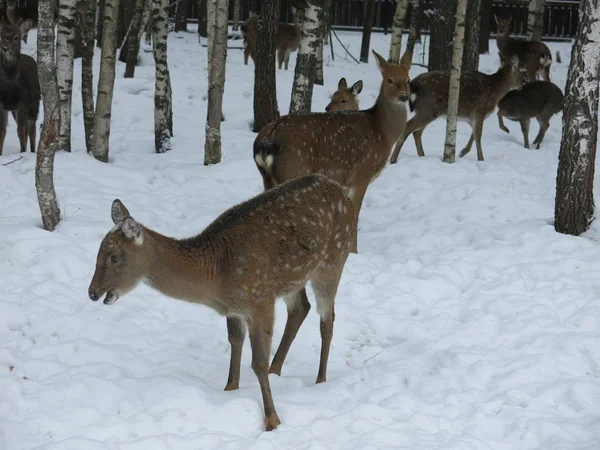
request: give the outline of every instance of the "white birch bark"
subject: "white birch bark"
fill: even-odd
[[[458,0],[455,21],[455,29],[453,43],[453,51],[450,72],[450,78],[446,137],[445,141],[443,161],[449,163],[455,162],[457,118],[459,102],[460,88],[460,78],[464,45],[465,23],[467,0]]]
[[[407,8],[408,8],[408,0],[398,0],[391,31],[391,42],[388,62],[392,64],[399,64],[402,41],[402,37]]]
[[[157,153],[163,153],[171,149],[171,143],[170,141],[172,124],[171,121],[172,101],[169,70],[167,60],[168,15],[169,0],[152,0],[152,20],[153,32],[152,37],[155,66],[155,94],[154,98],[155,108],[154,118],[155,136],[155,149]]]
[[[543,33],[543,25],[545,5],[545,0],[530,0],[529,3],[528,12],[527,35],[527,39],[531,41],[541,41]]]
[[[58,144],[58,150],[71,151],[71,115],[74,55],[74,46],[77,15],[76,4],[76,0],[58,0],[58,22],[56,46],[57,76],[60,99],[60,128]]]

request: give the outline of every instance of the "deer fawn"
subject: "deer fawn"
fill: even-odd
[[[286,71],[288,69],[290,53],[297,50],[300,42],[300,31],[298,26],[294,24],[279,23],[278,30],[275,39],[277,52],[278,68],[281,69],[283,64]],[[258,17],[252,13],[249,18],[241,25],[241,29],[244,40],[244,64],[247,65],[249,56],[255,61],[257,38],[257,29]]]
[[[563,93],[556,85],[548,81],[536,81],[525,84],[521,89],[508,92],[498,103],[498,115],[499,127],[509,134],[509,130],[505,125],[503,121],[503,117],[520,122],[523,135],[525,148],[529,148],[529,131],[530,119],[535,117],[539,125],[539,132],[533,143],[535,148],[539,149],[542,141],[549,126],[549,121],[553,115],[559,112],[563,109]]]
[[[538,72],[544,80],[550,81],[550,67],[552,63],[552,56],[547,46],[540,42],[511,38],[509,35],[509,26],[512,19],[512,15],[505,19],[499,19],[495,14],[494,16],[497,26],[497,32],[496,39],[498,48],[502,58],[507,59],[513,55],[517,55],[519,59],[519,68],[527,73],[528,82],[535,81]]]
[[[513,56],[508,62],[503,60],[501,66],[496,73],[488,75],[477,71],[461,73],[460,82],[458,120],[469,122],[472,128],[471,136],[467,145],[460,153],[461,158],[470,151],[474,140],[477,147],[478,161],[484,161],[481,143],[483,122],[494,110],[498,101],[510,90],[518,86],[520,81],[520,75],[517,56]],[[447,114],[449,90],[449,71],[431,71],[419,75],[410,82],[410,109],[416,113],[407,123],[402,137],[396,144],[391,159],[392,164],[396,163],[399,154],[405,141],[409,135],[413,134],[419,157],[424,155],[421,137],[426,127],[436,119]]]
[[[310,280],[316,299],[322,342],[317,384],[325,381],[334,321],[334,301],[342,273],[356,230],[356,216],[352,204],[339,184],[321,175],[310,175],[291,181],[259,195],[226,211],[197,236],[180,240],[167,237],[137,223],[118,199],[113,202],[111,214],[115,226],[103,239],[98,253],[95,272],[88,293],[91,300],[96,301],[105,294],[104,303],[109,306],[143,282],[167,296],[212,307],[227,318],[228,339],[231,346],[229,375],[225,390],[236,390],[239,386],[242,346],[248,328],[252,352],[252,368],[258,378],[263,398],[266,431],[272,430],[280,423],[271,394],[268,373],[280,374],[288,350],[311,307],[304,288]],[[274,302],[279,297],[283,297],[289,311],[283,337],[269,369],[268,363],[274,322]]]
[[[21,39],[28,31],[31,26],[31,20],[18,21],[14,23],[7,18],[0,23],[0,155],[2,155],[4,142],[6,135],[9,110],[17,122],[17,131],[20,143],[20,151],[25,152],[28,138],[29,136],[31,152],[35,152],[36,124],[41,96],[36,61],[31,57],[21,53]]]
[[[392,147],[404,131],[407,113],[409,71],[411,63],[411,53],[405,53],[399,65],[388,64],[385,59],[373,51],[383,78],[379,95],[373,107],[366,110],[337,113],[317,113],[283,116],[264,127],[254,141],[254,159],[263,179],[265,189],[269,189],[287,180],[311,173],[325,174],[337,181],[347,190],[358,216],[368,186],[378,176],[385,166]],[[356,241],[351,252],[357,253]]]
[[[348,88],[347,83],[345,78],[341,78],[339,82],[337,91],[332,94],[330,103],[325,108],[326,112],[345,111],[355,111],[359,110],[358,94],[362,91],[363,85],[362,79],[353,84],[351,88]]]

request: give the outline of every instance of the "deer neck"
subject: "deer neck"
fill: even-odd
[[[498,50],[502,53],[506,47],[509,41],[509,37],[508,33],[504,34],[497,34],[496,37],[497,44]]]
[[[513,89],[514,82],[513,77],[512,70],[509,66],[505,66],[490,76],[492,80],[492,84],[495,88],[494,91],[495,94],[494,103],[498,103],[509,91]]]
[[[406,119],[406,104],[392,104],[385,96],[381,89],[380,93],[372,110],[377,124],[385,139],[392,145],[398,140],[403,132]]]

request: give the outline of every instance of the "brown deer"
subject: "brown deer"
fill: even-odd
[[[281,69],[283,64],[288,71],[290,53],[297,50],[300,42],[300,31],[298,26],[294,24],[279,23],[278,30],[275,39],[278,63],[278,68]],[[244,64],[247,65],[249,56],[255,61],[256,48],[257,42],[257,32],[258,16],[251,14],[249,18],[241,25],[241,29],[244,40]]]
[[[484,160],[481,144],[481,137],[484,120],[494,111],[497,103],[506,93],[520,84],[520,73],[518,69],[518,58],[514,56],[508,61],[502,61],[501,67],[493,74],[486,74],[476,71],[461,73],[460,82],[458,120],[469,122],[472,128],[471,136],[467,145],[460,153],[461,158],[470,151],[474,140],[477,147],[478,161]],[[431,71],[419,75],[410,82],[410,109],[415,112],[414,116],[408,121],[402,137],[396,144],[390,162],[395,164],[405,141],[409,135],[413,133],[418,155],[422,157],[424,153],[421,138],[426,127],[432,122],[438,118],[446,115],[448,110],[449,82],[449,71]]]
[[[280,424],[273,401],[268,376],[269,372],[279,374],[291,344],[310,309],[305,287],[310,280],[315,295],[322,342],[317,383],[326,382],[326,372],[335,316],[334,301],[342,273],[356,230],[356,216],[352,204],[339,184],[321,175],[309,175],[289,182],[261,194],[226,211],[197,236],[180,240],[167,237],[138,223],[118,199],[113,202],[111,216],[115,225],[102,241],[97,257],[95,272],[88,291],[90,299],[94,301],[105,295],[104,303],[110,306],[142,282],[170,297],[211,307],[227,318],[228,339],[231,346],[230,365],[226,391],[238,389],[239,385],[242,346],[248,328],[252,352],[252,368],[258,378],[263,398],[266,431],[272,430]],[[280,345],[269,368],[269,357],[273,332],[275,299],[283,296],[288,310],[288,318]]]
[[[497,34],[496,36],[497,46],[502,58],[508,59],[513,55],[517,55],[519,59],[519,68],[527,74],[528,81],[535,81],[538,73],[545,81],[550,81],[550,67],[552,63],[552,56],[550,51],[546,45],[537,41],[528,41],[521,39],[511,38],[509,35],[509,26],[512,19],[512,15],[505,19],[499,19],[495,14],[494,16],[497,26]]]
[[[523,135],[525,148],[529,148],[529,131],[530,119],[535,117],[539,125],[539,132],[533,143],[535,148],[539,149],[542,141],[549,126],[549,122],[552,116],[563,110],[563,94],[559,87],[548,81],[536,81],[525,84],[521,89],[508,92],[498,103],[498,114],[499,127],[509,134],[509,130],[505,125],[503,121],[503,117],[520,122]]]
[[[383,78],[379,95],[373,107],[366,110],[329,113],[314,113],[299,115],[287,115],[279,118],[264,127],[254,141],[254,160],[263,179],[265,189],[269,189],[287,180],[311,173],[325,174],[337,181],[346,189],[355,207],[355,212],[359,214],[367,187],[378,176],[385,166],[393,145],[403,133],[407,114],[409,71],[411,63],[411,53],[405,53],[399,65],[388,64],[385,59],[373,51]],[[357,252],[357,242],[351,251]]]
[[[36,130],[36,124],[41,96],[36,61],[31,57],[21,53],[21,39],[31,26],[31,20],[20,21],[13,23],[7,19],[0,22],[0,155],[2,155],[7,128],[8,112],[11,112],[17,123],[17,131],[20,142],[20,151],[25,153],[29,136],[31,152],[35,152]]]
[[[339,82],[337,91],[332,94],[330,103],[325,108],[326,112],[345,111],[355,111],[359,110],[358,94],[362,91],[363,85],[362,79],[353,84],[349,89],[345,78],[341,78]]]

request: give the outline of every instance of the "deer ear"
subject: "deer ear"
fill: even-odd
[[[124,218],[121,228],[123,233],[128,239],[134,240],[135,245],[141,245],[143,242],[142,229],[141,225],[137,222],[131,217]]]
[[[513,17],[512,14],[508,17],[507,21],[507,25],[511,23]]]
[[[112,204],[111,211],[111,217],[115,225],[121,223],[126,218],[130,216],[130,214],[128,210],[119,199],[115,199]]]
[[[407,70],[410,69],[412,62],[412,54],[410,51],[406,51],[403,55],[400,61],[400,65],[404,66]]]
[[[339,81],[338,85],[338,89],[346,89],[347,87],[347,82],[345,78],[341,78]]]
[[[376,62],[379,69],[382,74],[384,73],[388,65],[387,61],[380,55],[376,52],[373,49],[372,51],[376,58]]]
[[[357,95],[362,91],[363,87],[363,82],[362,80],[358,80],[352,87],[352,94],[356,96]]]
[[[494,14],[494,17],[496,24],[499,24],[499,20],[496,14]]]

